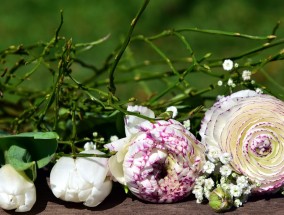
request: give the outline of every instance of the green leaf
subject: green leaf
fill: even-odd
[[[19,136],[30,137],[34,137],[36,139],[58,139],[59,137],[57,133],[53,132],[28,132],[24,133],[21,133],[13,136]]]
[[[42,168],[49,163],[56,151],[58,143],[57,144],[58,135],[54,132],[26,132],[28,133],[23,133],[15,135],[8,135],[0,136],[0,149],[3,153],[0,154],[0,163],[4,165],[5,161],[4,152],[9,150],[12,145],[20,147],[28,151],[31,157],[31,161],[35,162],[38,168]]]
[[[16,145],[12,145],[5,153],[5,157],[6,163],[8,163],[12,165],[16,170],[21,171],[25,171],[30,179],[34,181],[35,180],[37,175],[36,168],[36,163],[33,161],[32,160],[31,154],[25,149]]]

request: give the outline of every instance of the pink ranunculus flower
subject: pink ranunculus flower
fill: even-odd
[[[105,146],[112,151],[117,151],[117,153],[109,159],[109,163],[110,171],[115,179],[122,184],[127,186],[131,192],[139,198],[147,201],[161,203],[168,202],[166,203],[175,202],[182,199],[190,194],[194,184],[195,180],[199,175],[205,161],[205,147],[187,130],[177,121],[171,119],[167,121],[160,120],[153,123],[131,115],[126,116],[125,124],[126,137]],[[127,111],[138,112],[149,117],[154,117],[154,113],[146,107],[138,106],[129,106]]]
[[[235,171],[246,176],[251,180],[259,184],[253,191],[256,192],[264,192],[275,191],[284,184],[284,102],[272,96],[268,95],[260,94],[254,91],[248,90],[243,90],[221,99],[214,104],[206,113],[201,125],[200,134],[202,138],[201,142],[210,147],[217,147],[223,152],[231,153],[232,159],[230,163]]]

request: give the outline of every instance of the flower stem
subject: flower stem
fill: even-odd
[[[71,143],[72,157],[76,157],[76,151],[75,142],[77,134],[76,123],[76,104],[74,101],[72,104],[72,132],[71,136],[72,134],[71,138],[72,142]]]
[[[116,88],[114,82],[114,73],[117,66],[121,58],[129,43],[134,29],[139,19],[146,8],[150,0],[144,0],[144,2],[142,6],[135,17],[134,18],[131,23],[128,34],[116,56],[110,70],[109,75],[109,84],[108,88],[111,94],[115,95]]]

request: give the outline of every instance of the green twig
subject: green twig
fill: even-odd
[[[72,128],[71,141],[72,141],[71,143],[72,157],[75,157],[76,155],[76,151],[75,142],[77,134],[76,116],[76,104],[74,100],[72,103]]]
[[[240,33],[223,31],[217,30],[204,29],[194,28],[185,28],[183,29],[175,29],[165,30],[159,34],[148,37],[149,40],[155,40],[164,37],[172,35],[176,32],[193,32],[209,34],[224,36],[236,37],[255,40],[260,40],[275,39],[276,37],[275,35],[261,36],[256,36],[244,34]]]
[[[261,46],[258,47],[248,51],[239,55],[228,57],[226,59],[236,60],[239,59],[243,58],[243,57],[251,55],[264,50],[271,48],[275,46],[277,46],[284,43],[284,38],[282,39],[280,39],[272,43],[266,43]]]
[[[60,23],[55,33],[54,43],[57,43],[59,38],[59,33],[63,24],[63,10],[61,10],[60,13]]]
[[[111,106],[115,109],[125,114],[126,115],[131,115],[136,116],[140,118],[145,119],[151,122],[155,122],[156,119],[155,118],[151,118],[140,114],[135,112],[131,112],[124,109],[118,105],[114,103],[110,104],[110,106]]]
[[[110,69],[109,76],[109,84],[108,88],[111,94],[115,95],[116,88],[114,82],[114,73],[117,66],[123,54],[129,43],[134,29],[139,19],[146,8],[150,0],[144,0],[144,2],[142,6],[135,17],[134,18],[131,23],[129,31],[125,40],[120,49],[115,57],[114,61]]]

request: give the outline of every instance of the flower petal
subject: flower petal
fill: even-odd
[[[61,157],[53,167],[50,173],[50,183],[51,189],[54,195],[58,198],[59,198],[65,195],[65,190],[66,192],[69,183],[69,179],[70,171],[71,170],[75,169],[75,161],[73,158],[65,157]]]
[[[124,145],[128,143],[130,138],[131,138],[130,136],[128,137],[126,137],[115,141],[104,145],[104,147],[110,150],[111,151],[118,151],[124,147]]]
[[[140,124],[148,120],[143,119],[136,116],[128,115],[125,118],[125,130],[126,136],[129,136],[136,133],[140,130],[139,128]],[[137,106],[137,105],[135,106],[128,106],[127,111],[132,112],[136,112],[142,115],[152,118],[156,117],[155,116],[154,112],[146,107],[142,106]]]
[[[108,172],[107,164],[108,162],[108,158],[94,157],[78,157],[76,160],[76,168],[78,172],[79,175],[87,182],[93,185],[93,186],[100,187],[101,185],[104,181]],[[97,150],[87,150],[89,151],[84,151],[81,153],[92,154],[105,154]]]
[[[109,169],[112,175],[115,179],[116,180],[120,183],[124,185],[126,185],[124,175],[123,169],[122,162],[119,162],[117,158],[117,155],[113,155],[113,156],[109,158]]]
[[[25,212],[30,210],[33,206],[36,201],[36,192],[35,187],[32,181],[22,172],[16,171],[10,164],[6,164],[0,168],[0,207],[4,209],[9,210],[16,209],[17,212]]]
[[[108,179],[103,182],[103,184],[99,187],[93,187],[91,195],[88,197],[84,203],[84,205],[88,206],[89,207],[94,207],[98,205],[110,194],[112,187],[112,182]]]

